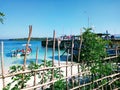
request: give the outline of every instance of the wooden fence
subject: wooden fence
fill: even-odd
[[[116,81],[120,81],[120,72],[118,71],[114,71],[114,73],[110,75],[106,76],[104,76],[93,81],[91,80],[92,76],[91,77],[90,67],[88,67],[83,69],[81,68],[86,66],[86,64],[84,63],[78,63],[73,62],[73,51],[74,43],[72,40],[71,57],[69,61],[69,56],[67,53],[66,60],[63,64],[60,59],[60,55],[59,40],[58,41],[58,62],[55,62],[54,53],[55,55],[55,32],[54,30],[53,37],[53,42],[52,59],[52,66],[48,67],[46,66],[47,62],[46,58],[47,56],[47,51],[48,39],[46,39],[46,49],[44,59],[44,63],[43,67],[38,68],[36,69],[28,70],[26,64],[26,55],[25,53],[24,59],[23,70],[18,72],[10,73],[5,74],[4,65],[5,61],[4,63],[3,42],[1,42],[1,68],[2,74],[0,75],[0,79],[3,81],[1,82],[3,86],[1,87],[5,87],[9,81],[6,82],[7,79],[17,75],[22,74],[24,78],[24,76],[25,74],[32,73],[34,74],[30,81],[25,88],[22,88],[22,90],[34,90],[32,89],[40,90],[44,90],[50,87],[51,87],[51,90],[56,90],[55,85],[55,83],[61,80],[64,80],[65,82],[66,88],[64,89],[69,90],[91,90],[89,89],[98,90],[102,90],[109,88],[107,87],[108,85],[110,90],[116,90],[120,89],[120,87],[112,87],[115,85],[111,85]],[[51,72],[50,80],[45,81],[47,82],[38,83],[38,81],[42,81],[44,79],[43,77],[45,76],[45,72],[46,72],[50,70]],[[32,30],[32,26],[29,27],[29,32],[28,41],[26,47],[26,51],[27,53],[28,43],[29,45]],[[116,56],[108,57],[105,58],[104,61],[110,61],[118,57],[117,52],[117,48],[116,51]],[[58,72],[59,75],[64,75],[61,77],[56,78],[55,75],[56,71],[55,73],[56,68],[57,70],[61,70],[64,72]],[[36,62],[34,63],[38,64],[38,49],[37,47],[36,54]],[[82,37],[80,43],[79,53],[78,57],[80,58],[80,53],[82,42]],[[38,78],[38,74],[42,75],[41,76],[41,78]],[[102,82],[105,80],[108,80],[103,84]],[[119,64],[118,62],[114,63],[114,64],[118,65]],[[97,87],[92,87],[93,85],[94,83],[96,86]],[[64,90],[62,89],[56,89],[59,90]],[[79,59],[78,59],[78,62],[81,60]],[[68,52],[69,54],[69,49]]]

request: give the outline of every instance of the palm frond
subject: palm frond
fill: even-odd
[[[3,17],[5,16],[4,13],[0,12],[0,21],[3,25]]]

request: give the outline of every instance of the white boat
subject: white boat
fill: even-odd
[[[29,45],[28,46],[27,53],[25,48],[19,49],[13,49],[11,52],[11,57],[16,57],[25,56],[25,52],[28,56],[32,51],[31,47],[30,49],[31,44]],[[26,44],[21,45],[24,46],[26,46]]]

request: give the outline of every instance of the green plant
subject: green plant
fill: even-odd
[[[60,80],[56,82],[55,81],[54,86],[55,90],[65,90],[66,86],[66,84],[65,80]]]
[[[4,13],[0,12],[0,21],[3,25],[3,17],[5,16]]]
[[[85,70],[85,68],[89,67],[89,68],[91,72],[92,77],[92,81],[102,77],[103,76],[110,75],[112,72],[112,68],[111,63],[106,63],[104,60],[104,59],[107,55],[107,54],[105,50],[106,47],[105,46],[109,44],[110,41],[102,39],[102,38],[97,36],[97,35],[92,32],[91,33],[92,28],[84,28],[85,32],[82,34],[83,40],[82,48],[81,50],[80,57],[81,61],[83,64],[83,70]],[[91,87],[94,88],[94,87],[95,86]]]
[[[98,37],[97,35],[92,32],[91,33],[92,28],[84,28],[85,31],[82,36],[83,38],[83,45],[82,43],[83,48],[81,50],[81,55],[80,53],[81,57],[81,60],[87,63],[88,63],[101,60],[105,57],[106,54],[105,47],[107,43],[107,41],[102,39],[103,38]]]
[[[31,62],[28,66],[29,71],[30,70],[39,69],[40,67],[40,65],[33,62]]]
[[[55,90],[66,90],[66,84],[65,80],[58,80],[58,81],[54,83],[54,86]],[[50,87],[45,90],[52,90],[52,89],[51,85]]]
[[[62,76],[63,78],[63,73],[62,75],[63,71],[58,68],[55,68],[54,71],[54,76],[53,74],[55,80],[56,79],[61,79],[59,80],[58,81],[54,83],[54,88],[57,90],[56,88],[59,87],[59,90],[64,90],[61,88],[65,88],[60,86],[64,84],[65,86],[64,80],[61,80]],[[43,78],[42,81],[39,82],[41,83],[45,82],[44,83],[48,81],[51,81],[52,77],[52,69],[49,69],[51,70],[44,71],[41,73],[45,75],[42,77],[41,75],[38,77]],[[45,66],[48,67],[52,67],[52,61],[48,61],[47,59],[46,64]],[[41,63],[40,67],[44,67],[44,63],[46,62],[42,61],[42,65]],[[51,89],[51,86],[53,85],[50,85],[49,89]],[[54,67],[55,67],[55,66],[54,65]],[[59,83],[59,84],[58,85],[58,83]]]
[[[62,71],[63,73],[63,71],[58,68],[55,68],[54,71],[54,79],[61,79],[60,80],[58,80],[58,81],[54,83],[54,86],[55,90],[65,90],[66,86],[65,80],[61,80],[62,77],[63,77]],[[40,73],[37,73],[39,78],[41,78],[39,83],[42,84],[44,81],[44,83],[48,81],[51,81],[52,73],[52,69],[48,70],[45,70]],[[40,65],[36,64],[33,62],[32,61],[28,67],[28,69],[30,69],[31,70],[40,68],[45,67],[52,67],[52,61],[46,60],[46,64],[44,60],[42,60],[42,63]],[[50,88],[45,89],[47,90],[51,90],[52,86],[51,84],[49,87]]]
[[[40,79],[41,78],[43,79],[39,82],[41,83],[45,82],[44,83],[51,80],[52,74],[52,69],[48,69],[50,70],[45,70],[40,73],[37,73]],[[44,65],[45,61],[43,59],[42,62],[40,65],[33,62],[30,63],[28,67],[29,70],[32,70],[41,68],[45,66],[46,67],[52,67],[52,61],[47,60],[46,63],[46,65]],[[63,77],[62,71],[63,73],[63,71],[58,68],[55,68],[54,71],[54,79],[59,79],[57,78],[61,79],[59,78]],[[44,77],[42,77],[42,74],[44,74]],[[34,75],[33,73],[32,75]],[[54,65],[54,67],[55,67],[55,66]]]
[[[26,83],[30,80],[31,74],[18,74],[16,75],[11,77],[11,82],[8,84],[7,85],[4,89],[3,87],[3,90],[10,90],[8,89],[13,90],[19,90],[25,87],[26,87]],[[23,67],[20,65],[13,65],[15,66],[11,66],[9,70],[9,73],[15,73],[23,70]],[[12,86],[14,87],[11,87]]]
[[[55,90],[65,90],[66,86],[65,80],[61,80],[62,76],[63,78],[63,73],[62,75],[63,71],[58,68],[55,68],[54,71],[54,79],[60,79],[54,83],[54,86]],[[48,81],[51,81],[52,73],[52,69],[48,70],[45,70],[39,73],[37,73],[38,77],[41,78],[39,83],[42,84],[44,81],[44,83]],[[52,67],[52,61],[46,60],[46,63],[43,59],[42,62],[39,66],[39,64],[36,64],[33,62],[32,61],[28,67],[28,69],[30,69],[31,70],[40,68],[45,67]],[[45,89],[47,90],[51,90],[52,86],[51,84],[49,87],[50,88]],[[32,75],[34,75],[33,73]]]

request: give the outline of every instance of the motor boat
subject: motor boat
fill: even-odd
[[[30,49],[31,44],[29,44],[27,50],[27,52],[25,48],[19,49],[15,49],[11,50],[11,57],[16,57],[25,56],[25,52],[28,56],[32,51],[31,47]],[[24,46],[26,46],[26,44],[21,45]]]

